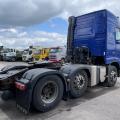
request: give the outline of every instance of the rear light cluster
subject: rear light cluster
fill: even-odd
[[[26,85],[22,83],[16,82],[15,83],[16,88],[23,91],[26,90]]]

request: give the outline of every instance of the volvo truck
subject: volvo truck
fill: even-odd
[[[69,22],[67,42],[67,61],[68,63],[61,66],[54,65],[54,62],[47,61],[41,62],[37,62],[26,66],[24,65],[19,65],[7,66],[1,69],[0,76],[0,89],[3,93],[4,99],[5,90],[10,91],[15,94],[16,100],[16,105],[22,112],[28,113],[33,107],[39,111],[45,112],[50,110],[57,106],[62,99],[68,97],[73,98],[77,98],[84,94],[88,87],[96,86],[97,84],[102,83],[104,86],[111,87],[115,86],[117,79],[119,75],[120,65],[120,29],[118,17],[106,10],[98,11],[75,17],[73,16],[69,18]]]

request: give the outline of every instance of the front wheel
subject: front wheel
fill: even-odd
[[[117,68],[114,66],[109,65],[108,68],[107,73],[107,77],[104,83],[104,85],[108,87],[112,87],[115,86],[115,85],[117,81],[118,71],[117,73]]]
[[[49,75],[51,76],[47,76],[39,80],[34,90],[33,97],[33,105],[38,111],[45,112],[53,108],[59,103],[63,96],[63,85],[62,81],[58,76],[54,75]]]

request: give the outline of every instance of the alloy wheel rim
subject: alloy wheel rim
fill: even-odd
[[[54,102],[57,97],[58,93],[58,87],[56,83],[52,81],[50,81],[46,83],[42,88],[41,94],[41,98],[44,103],[49,104],[53,102],[53,100]]]

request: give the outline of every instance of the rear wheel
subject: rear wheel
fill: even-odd
[[[118,72],[116,67],[114,66],[109,65],[108,68],[107,74],[107,78],[104,83],[104,85],[108,87],[112,87],[115,86],[115,85],[117,81]]]
[[[62,81],[59,77],[55,75],[50,75],[52,76],[47,76],[39,80],[39,81],[36,86],[34,90],[33,97],[33,104],[35,108],[39,111],[45,112],[53,108],[59,103],[63,96],[63,85]]]
[[[86,91],[88,83],[88,78],[87,74],[84,70],[80,70],[76,72],[72,75],[70,83],[70,93],[71,97],[76,98],[77,98],[83,95],[84,92]]]

